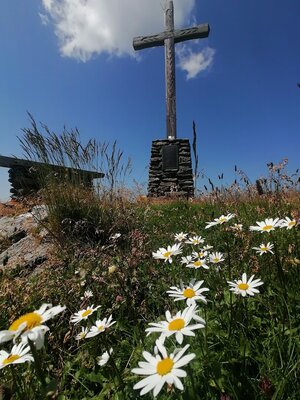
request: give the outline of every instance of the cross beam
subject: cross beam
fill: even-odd
[[[190,28],[178,30],[174,30],[174,10],[173,1],[169,0],[167,8],[165,12],[165,31],[155,35],[134,37],[133,42],[133,46],[135,50],[139,50],[152,47],[165,45],[165,69],[166,91],[166,115],[167,139],[176,139],[176,97],[175,74],[175,44],[183,41],[208,37],[210,29],[209,24],[203,24]]]

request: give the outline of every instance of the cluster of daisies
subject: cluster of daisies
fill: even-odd
[[[14,343],[10,351],[0,350],[0,369],[12,364],[18,364],[26,362],[30,362],[34,360],[32,355],[30,352],[29,339],[38,351],[44,346],[45,333],[49,331],[49,327],[44,323],[65,310],[65,308],[59,305],[54,307],[50,304],[43,304],[39,309],[21,316],[12,323],[7,330],[0,331],[0,344],[6,342],[12,341]]]
[[[165,319],[156,323],[150,323],[146,330],[147,334],[161,334],[155,342],[154,355],[144,350],[143,355],[145,361],[138,362],[138,368],[134,368],[131,372],[145,377],[135,385],[133,389],[141,389],[140,394],[141,396],[153,390],[153,395],[157,396],[164,384],[173,385],[178,389],[183,390],[181,379],[188,375],[181,367],[185,366],[195,357],[194,353],[186,354],[189,344],[181,348],[175,348],[172,352],[168,352],[165,343],[170,337],[174,337],[177,343],[181,346],[185,336],[190,337],[195,336],[195,331],[205,327],[205,320],[199,314],[197,302],[207,303],[205,293],[210,289],[202,287],[204,281],[193,279],[187,285],[181,281],[179,287],[173,286],[166,292],[177,301],[185,301],[187,307],[173,315],[168,309],[165,314]],[[224,255],[219,252],[211,252],[212,246],[204,244],[205,238],[195,235],[190,237],[188,233],[182,232],[175,234],[175,244],[160,248],[152,254],[155,259],[159,259],[171,264],[175,256],[182,255],[184,245],[192,245],[192,254],[181,257],[181,264],[189,268],[199,268],[208,269],[210,264],[218,264],[224,261]],[[264,283],[259,279],[255,279],[253,274],[248,280],[245,271],[241,278],[233,281],[227,281],[232,292],[243,297],[252,296],[260,292],[257,288]],[[277,227],[291,229],[298,224],[296,220],[285,216],[284,220],[267,218],[264,222],[257,222],[257,226],[250,226],[250,231],[270,232]],[[211,222],[207,222],[205,229],[218,225],[222,225],[234,218],[236,214],[227,214],[215,219]],[[273,253],[273,244],[269,242],[266,244],[262,243],[259,247],[252,247],[261,255],[268,252]],[[236,223],[229,227],[234,231],[242,231],[244,225]]]
[[[71,317],[70,322],[76,325],[80,323],[85,323],[86,325],[81,327],[81,331],[76,335],[75,339],[79,341],[97,336],[107,331],[110,327],[116,323],[113,319],[112,315],[103,319],[97,319],[92,326],[90,322],[92,314],[96,312],[101,306],[97,306],[91,305],[84,308],[75,313]],[[112,348],[111,348],[98,357],[97,365],[104,366],[108,362],[113,350]],[[86,290],[82,299],[85,301],[91,297],[92,297],[92,293],[90,290]]]

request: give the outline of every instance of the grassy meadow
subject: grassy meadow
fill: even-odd
[[[0,311],[0,399],[109,399],[114,400],[143,398],[220,400],[275,399],[279,400],[298,399],[300,388],[299,335],[300,273],[299,192],[278,191],[260,196],[246,192],[208,195],[192,201],[182,200],[151,201],[144,198],[132,200],[125,196],[97,196],[84,188],[57,184],[48,188],[42,200],[48,205],[49,215],[43,223],[52,235],[55,245],[52,265],[37,273],[17,270],[3,272],[1,276]]]

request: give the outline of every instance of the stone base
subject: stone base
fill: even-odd
[[[190,144],[188,139],[175,139],[173,140],[156,140],[152,142],[151,156],[149,173],[148,192],[148,196],[153,197],[160,197],[162,196],[171,197],[173,193],[175,198],[177,194],[183,197],[194,197],[194,186],[191,155]],[[176,166],[171,168],[166,167],[166,162],[163,163],[163,147],[168,146],[169,145],[178,145],[178,158],[171,160]]]

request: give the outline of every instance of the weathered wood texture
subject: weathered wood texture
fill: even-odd
[[[165,40],[165,68],[166,102],[166,124],[168,139],[176,139],[176,97],[175,74],[175,51],[174,38],[170,37]],[[174,13],[173,2],[170,2],[169,6],[165,14],[165,26],[167,31],[174,31]]]
[[[209,24],[205,23],[194,27],[179,30],[169,31],[171,32],[165,31],[158,34],[146,36],[138,36],[133,39],[133,46],[135,50],[140,50],[152,47],[163,46],[166,39],[173,37],[175,44],[181,42],[194,39],[199,39],[208,37],[210,30]]]
[[[9,168],[9,179],[8,179],[12,186],[10,190],[12,197],[16,198],[31,195],[41,189],[41,176],[52,174],[57,180],[66,179],[73,181],[79,182],[91,188],[93,179],[99,178],[103,178],[104,174],[100,172],[89,171],[60,166],[41,163],[33,161],[9,157],[4,156],[0,156],[0,167]]]

